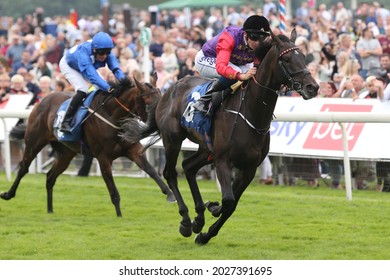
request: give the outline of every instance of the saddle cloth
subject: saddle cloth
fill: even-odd
[[[56,114],[56,117],[53,125],[54,133],[59,142],[76,142],[81,140],[82,132],[82,122],[86,116],[88,111],[87,107],[88,108],[91,104],[93,99],[97,92],[97,89],[89,93],[76,113],[71,122],[71,131],[65,133],[60,131],[59,129],[71,99],[68,99],[61,104]]]
[[[212,121],[212,112],[207,115],[193,108],[193,104],[201,97],[205,94],[213,82],[214,81],[209,81],[205,83],[197,86],[192,90],[190,92],[187,97],[186,104],[186,108],[182,116],[180,121],[182,126],[187,128],[194,129],[202,135],[211,152],[212,148],[211,142],[210,133]]]

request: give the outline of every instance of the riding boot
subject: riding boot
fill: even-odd
[[[74,115],[79,107],[82,103],[83,99],[86,97],[86,93],[82,91],[78,90],[77,92],[72,98],[68,106],[64,117],[59,130],[62,132],[70,132],[71,128],[70,123]]]
[[[235,82],[235,80],[231,80],[224,77],[220,77],[219,79],[213,82],[213,83],[208,90],[202,97],[198,99],[196,103],[193,104],[193,107],[199,111],[207,113],[209,109],[209,103],[212,99],[212,93],[222,91],[231,85]]]

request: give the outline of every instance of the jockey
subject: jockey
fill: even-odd
[[[248,80],[253,77],[257,69],[253,66],[256,59],[254,51],[258,46],[262,42],[270,35],[270,26],[268,21],[264,16],[252,15],[246,19],[242,27],[232,26],[228,26],[220,33],[211,39],[203,45],[201,50],[197,54],[195,60],[195,65],[201,76],[209,78],[218,78],[210,87],[208,91],[193,105],[195,109],[204,112],[208,112],[209,103],[212,98],[212,93],[224,90],[236,82],[241,81]]]
[[[90,83],[107,92],[112,92],[111,86],[103,79],[97,71],[98,68],[108,66],[118,80],[122,79],[126,77],[120,68],[119,63],[115,55],[111,53],[111,50],[114,46],[112,39],[107,33],[99,32],[93,36],[92,41],[88,41],[78,45],[74,46],[65,53],[59,64],[61,72],[63,73],[65,77],[74,88],[76,93],[72,98],[70,102],[61,125],[60,131],[65,132],[70,132],[70,121],[85,97],[86,97]]]

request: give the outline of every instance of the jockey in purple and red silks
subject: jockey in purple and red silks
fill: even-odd
[[[243,27],[231,26],[226,27],[222,32],[211,39],[203,45],[201,50],[197,54],[195,60],[195,65],[201,76],[209,78],[219,78],[211,86],[204,96],[199,99],[194,105],[196,109],[203,112],[207,112],[212,97],[212,93],[226,89],[237,81],[241,81],[248,80],[254,76],[257,69],[253,66],[254,62],[258,65],[254,52],[258,45],[266,39],[270,34],[270,26],[268,21],[264,16],[252,15],[244,22]]]

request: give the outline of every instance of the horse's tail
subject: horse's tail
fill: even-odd
[[[140,119],[132,117],[124,119],[121,124],[122,131],[119,135],[124,141],[132,143],[136,143],[147,137],[151,136],[152,137],[148,143],[145,147],[145,150],[151,146],[155,143],[160,139],[159,132],[155,118],[155,114],[158,101],[157,101],[147,107],[148,118],[146,123],[142,122]]]

